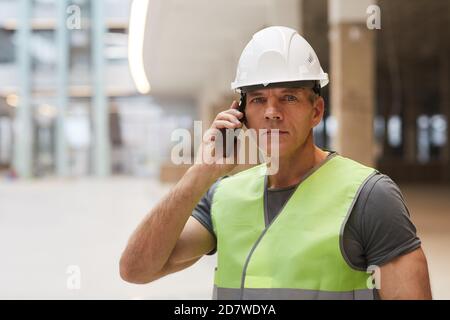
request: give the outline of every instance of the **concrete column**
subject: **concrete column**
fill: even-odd
[[[67,15],[66,11],[68,3],[68,0],[60,0],[57,2],[58,10],[58,26],[56,32],[56,41],[58,49],[58,62],[57,67],[58,71],[57,94],[57,107],[58,111],[57,115],[56,138],[56,171],[59,176],[66,176],[68,173],[67,138],[66,140],[65,124],[68,102],[68,58],[69,54],[68,37],[68,29],[66,25],[66,19]]]
[[[374,166],[374,136],[373,129],[374,107],[375,59],[375,30],[369,30],[366,25],[366,21],[369,16],[366,12],[367,8],[374,1],[364,0],[329,0],[330,40],[330,57],[331,71],[330,69],[331,112],[337,121],[337,133],[332,142],[333,148],[345,156],[370,166]]]
[[[92,83],[93,91],[93,107],[94,141],[93,156],[94,174],[98,176],[105,176],[109,175],[111,170],[110,159],[109,120],[108,122],[109,112],[105,90],[105,81],[104,77],[105,73],[104,42],[105,29],[104,6],[104,1],[91,1],[92,9],[92,51],[93,73]]]
[[[441,112],[445,115],[447,122],[447,142],[442,151],[443,151],[442,158],[441,158],[443,170],[443,180],[449,182],[450,182],[450,127],[449,129],[450,114],[450,60],[449,62],[450,47],[447,41],[446,44],[440,54],[440,73],[439,78],[441,101]],[[450,12],[450,5],[449,10]]]
[[[329,31],[328,20],[328,0],[303,0],[301,10],[301,34],[309,43],[314,49],[318,57],[323,70],[327,73],[330,69],[329,64],[329,52],[330,52],[328,36]],[[325,101],[325,111],[323,119],[324,130],[315,130],[314,136],[315,142],[319,147],[328,147],[328,136],[326,132],[325,120],[328,116],[330,112],[329,93],[328,86],[322,90],[322,95]]]
[[[14,160],[14,167],[19,177],[28,178],[32,176],[33,154],[33,121],[31,99],[31,61],[30,48],[31,26],[31,0],[20,0],[19,21],[17,53],[17,63],[19,70],[19,101],[15,118]]]

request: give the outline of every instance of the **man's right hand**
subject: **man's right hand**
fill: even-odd
[[[196,156],[195,166],[199,166],[209,174],[213,175],[216,179],[227,174],[237,166],[237,149],[233,154],[233,160],[231,164],[226,163],[226,158],[219,159],[224,153],[217,150],[217,146],[221,144],[216,143],[217,139],[220,138],[219,134],[221,129],[237,129],[242,127],[242,123],[238,120],[243,118],[244,114],[238,110],[239,106],[237,102],[233,101],[230,108],[217,114],[211,126],[205,133]],[[222,144],[222,148],[226,147]],[[219,155],[217,158],[215,154]]]

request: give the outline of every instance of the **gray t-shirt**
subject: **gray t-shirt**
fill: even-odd
[[[399,188],[389,177],[381,173],[377,173],[367,180],[357,198],[344,229],[343,236],[343,254],[346,260],[353,268],[365,271],[370,264],[380,266],[399,256],[410,252],[420,247],[421,242],[416,233],[416,229],[410,218],[409,212]],[[281,210],[295,190],[297,185],[290,186],[285,188],[272,189],[265,186],[266,194],[264,198],[266,225],[270,223]],[[192,215],[209,231],[215,236],[211,219],[211,205],[215,190],[218,184],[223,177],[214,183],[202,198],[194,209]],[[326,160],[316,167],[312,168],[305,176],[309,175],[338,153],[331,151]],[[215,249],[207,255],[215,254]]]

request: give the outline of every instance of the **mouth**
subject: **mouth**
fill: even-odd
[[[281,137],[281,135],[285,135],[289,134],[289,132],[285,130],[269,129],[262,129],[266,131],[262,134],[273,135],[274,135],[278,133]]]

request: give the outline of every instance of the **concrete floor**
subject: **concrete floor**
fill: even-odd
[[[170,187],[151,180],[118,177],[106,179],[74,179],[66,180],[56,179],[12,182],[4,181],[0,183],[0,250],[2,254],[2,263],[0,269],[0,298],[5,299],[104,299],[210,299],[212,290],[213,272],[216,257],[205,257],[191,268],[147,285],[130,285],[119,279],[118,260],[129,235],[148,210]],[[450,187],[422,186],[401,186],[414,221],[418,228],[429,263],[435,299],[450,299],[450,278],[447,271],[450,266]],[[81,273],[81,286],[78,290],[68,289],[67,282],[71,276],[66,272],[71,265],[79,266]]]

